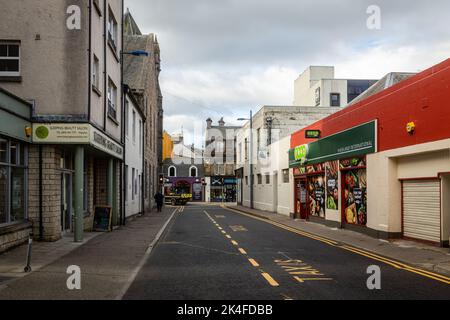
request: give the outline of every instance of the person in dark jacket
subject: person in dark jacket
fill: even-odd
[[[161,192],[157,192],[154,197],[155,201],[156,201],[157,207],[158,212],[162,212],[163,205],[164,201],[164,196]]]

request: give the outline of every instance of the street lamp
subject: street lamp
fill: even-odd
[[[252,209],[254,208],[254,204],[253,197],[254,199],[253,190],[254,183],[253,172],[253,113],[251,109],[250,112],[250,116],[247,120],[247,118],[240,118],[236,120],[241,121],[249,121],[250,123],[250,154],[249,158],[250,186],[250,208]]]

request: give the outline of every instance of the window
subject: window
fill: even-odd
[[[319,86],[315,91],[315,106],[320,106],[321,100],[321,90]]]
[[[249,184],[248,177],[249,176],[245,176],[245,184],[248,185]]]
[[[92,84],[94,88],[98,90],[100,86],[99,82],[100,78],[100,71],[99,59],[94,55],[93,67],[92,80]]]
[[[242,151],[243,151],[242,148],[242,143],[239,143],[238,147],[239,157],[239,163],[242,163],[243,156]]]
[[[132,169],[132,200],[134,200],[135,196],[134,198],[135,192],[135,183],[136,175],[136,171],[133,167]]]
[[[134,144],[136,141],[136,114],[135,110],[133,110],[132,115],[132,140]]]
[[[141,134],[142,128],[142,122],[143,121],[139,120],[139,129],[138,133],[139,145],[139,153],[141,156],[142,152],[142,132]]]
[[[259,155],[261,138],[261,130],[259,127],[257,130],[257,153],[259,157]]]
[[[117,120],[117,88],[114,84],[111,79],[109,79],[108,90],[108,114],[112,119]]]
[[[4,43],[0,42],[0,76],[20,76],[20,43]]]
[[[340,94],[338,93],[331,93],[330,96],[330,103],[332,107],[340,107],[341,103],[340,102]]]
[[[26,192],[27,170],[27,146],[21,143],[4,139],[0,137],[0,225],[22,221],[27,218],[26,213],[27,201]]]
[[[129,103],[128,99],[126,99],[125,104],[125,124],[125,134],[127,138],[129,135]]]
[[[266,184],[270,184],[270,179],[271,181],[270,176],[269,174],[268,174],[265,175],[266,180]]]
[[[197,167],[191,167],[190,170],[190,177],[196,177],[198,176],[198,172]]]
[[[176,177],[176,168],[173,166],[172,165],[169,169],[168,176],[171,177]]]
[[[257,175],[258,184],[261,185],[262,183],[262,175],[260,174]]]
[[[290,182],[289,169],[284,169],[283,172],[283,183],[288,183]]]
[[[125,165],[124,178],[125,189],[124,200],[126,202],[128,201],[128,197],[129,183],[128,178],[129,180],[129,169],[128,165]]]
[[[117,22],[111,10],[110,8],[108,18],[108,23],[107,27],[108,31],[108,43],[112,46],[115,51],[117,50],[117,37],[118,31],[117,33],[118,26]]]

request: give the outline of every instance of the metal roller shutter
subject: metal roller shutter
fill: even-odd
[[[441,242],[441,227],[440,223],[441,219],[440,206],[441,199],[440,192],[440,180],[416,180],[412,181],[403,181],[403,235],[407,237],[435,242]]]

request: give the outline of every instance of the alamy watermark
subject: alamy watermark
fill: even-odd
[[[69,31],[70,30],[81,30],[81,10],[79,6],[75,5],[71,5],[67,8],[66,13],[68,16],[66,20],[66,25]]]
[[[378,266],[374,265],[367,267],[367,274],[370,275],[366,282],[368,290],[381,290],[381,268]]]
[[[81,270],[80,266],[72,265],[67,268],[67,269],[66,273],[70,275],[67,280],[66,283],[67,288],[72,291],[73,290],[81,290]]]
[[[367,19],[366,24],[368,29],[371,30],[380,30],[382,26],[381,13],[381,8],[377,5],[371,5],[367,8],[366,12],[369,16]]]

